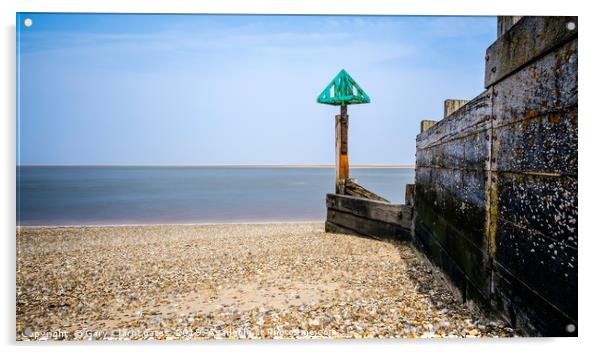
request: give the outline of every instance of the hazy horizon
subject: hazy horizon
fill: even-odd
[[[309,163],[287,164],[255,164],[251,163],[245,164],[171,164],[165,163],[167,164],[17,164],[18,167],[36,166],[41,167],[50,167],[54,166],[63,167],[67,167],[71,166],[75,167],[80,166],[92,167],[97,166],[101,167],[105,166],[110,167],[157,167],[273,167],[292,167],[290,168],[299,167],[326,167],[330,168],[336,166],[333,164],[313,164]],[[351,164],[349,168],[358,168],[365,167],[376,168],[381,167],[404,168],[411,168],[415,167],[415,164]]]

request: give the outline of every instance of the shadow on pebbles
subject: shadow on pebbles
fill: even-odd
[[[40,228],[24,227],[17,230],[16,319],[16,340],[84,340],[266,338],[405,338],[428,337],[486,337],[513,336],[514,332],[503,323],[491,320],[457,300],[410,244],[385,242],[345,235],[323,233],[323,223],[291,223],[287,224],[185,225]]]

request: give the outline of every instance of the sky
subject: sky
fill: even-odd
[[[496,38],[496,17],[320,16],[66,14],[21,13],[17,15],[17,135],[17,164],[176,164],[334,164],[334,120],[340,108],[316,103],[317,96],[343,67],[371,97],[371,103],[349,106],[349,158],[351,164],[415,164],[415,140],[422,119],[442,119],[444,99],[471,99],[483,91],[484,51]],[[25,18],[33,20],[30,28],[22,25]]]

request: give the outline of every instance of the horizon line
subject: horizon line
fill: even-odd
[[[334,168],[335,164],[313,164],[307,163],[309,164],[17,164],[16,167],[252,167],[267,168],[271,167],[292,168]],[[351,168],[415,168],[415,164],[355,164],[348,166]]]

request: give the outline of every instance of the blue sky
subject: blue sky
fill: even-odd
[[[483,91],[484,52],[496,37],[496,17],[244,16],[204,15],[19,14],[18,19],[18,164],[267,164],[334,163],[334,117],[339,107],[317,104],[316,97],[341,69],[345,68],[371,97],[371,104],[350,106],[349,156],[351,164],[414,164],[415,140],[421,119],[441,119],[445,98],[470,99]],[[22,25],[23,18],[31,18],[34,24],[28,28]]]

